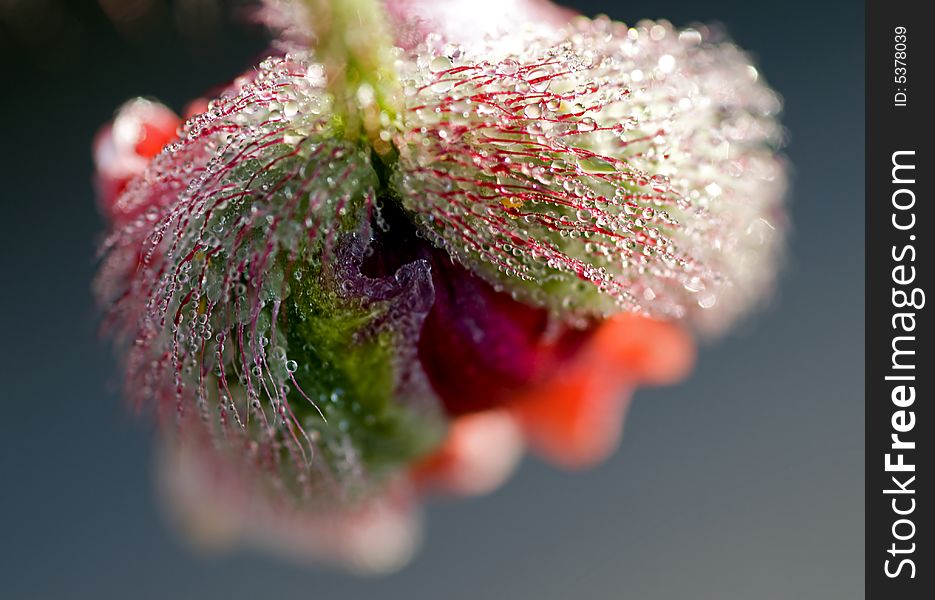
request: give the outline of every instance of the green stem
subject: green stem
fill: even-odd
[[[379,137],[387,122],[394,122],[399,111],[400,95],[399,84],[394,67],[393,41],[380,0],[304,0],[308,8],[311,29],[315,36],[313,43],[316,57],[323,65],[326,73],[328,90],[333,95],[336,114],[343,120],[345,136],[352,141],[364,141],[382,157],[388,157],[393,151],[392,145]]]

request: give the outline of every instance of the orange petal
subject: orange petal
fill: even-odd
[[[592,465],[606,458],[616,448],[622,431],[623,419],[634,386],[641,383],[659,384],[672,382],[686,375],[693,361],[694,351],[690,337],[679,326],[625,313],[611,318],[602,324],[572,363],[557,372],[545,382],[534,387],[517,398],[513,409],[531,445],[548,460],[559,465],[573,468]]]
[[[571,367],[552,378],[550,382],[526,393],[514,404],[514,411],[531,446],[546,459],[558,465],[570,468],[586,467],[601,461],[611,454],[616,447],[621,434],[623,417],[629,398],[629,386],[623,377],[605,367],[583,366],[579,364]]]
[[[624,313],[610,318],[599,327],[590,343],[589,350],[600,356],[594,361],[614,370],[623,370],[633,374],[635,381],[641,384],[669,384],[680,380],[688,374],[694,361],[695,352],[692,338],[683,328],[673,323],[660,321],[636,314]]]
[[[176,132],[182,121],[172,113],[168,112],[154,114],[153,120],[140,123],[139,137],[135,146],[135,151],[140,157],[151,158],[157,155],[163,148],[177,137]]]
[[[446,440],[436,452],[412,469],[411,476],[416,485],[422,488],[433,488],[461,495],[478,495],[488,493],[500,486],[512,472],[521,458],[523,447],[522,434],[513,416],[506,410],[489,410],[458,417],[451,422]]]
[[[136,99],[126,103],[119,109],[113,122],[102,127],[95,137],[93,144],[94,157],[96,168],[95,179],[98,195],[98,203],[103,215],[112,220],[127,220],[139,213],[139,206],[129,210],[117,202],[129,181],[143,173],[152,158],[160,152],[164,146],[175,138],[177,129],[181,121],[170,109],[156,102],[143,99]]]

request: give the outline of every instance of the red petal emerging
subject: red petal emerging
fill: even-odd
[[[421,331],[418,348],[421,365],[448,414],[455,417],[445,446],[413,471],[417,483],[468,494],[513,455],[507,442],[504,461],[489,461],[472,450],[478,437],[472,427],[493,415],[512,417],[532,446],[552,462],[570,467],[594,464],[609,455],[618,441],[630,393],[637,384],[664,384],[685,376],[693,360],[693,342],[681,326],[629,313],[591,322],[579,329],[552,318],[546,309],[532,307],[495,288],[416,236],[413,227],[391,202],[387,202],[381,212],[383,227],[366,266],[371,276],[384,275],[420,257],[431,264],[435,301]]]
[[[98,133],[94,142],[94,157],[97,169],[95,179],[100,210],[110,221],[124,221],[136,215],[139,211],[128,211],[118,203],[118,199],[131,179],[142,174],[152,158],[177,136],[177,130],[181,123],[180,118],[168,108],[158,103],[142,99],[136,99],[125,104],[119,109],[113,122],[104,126]]]
[[[448,412],[456,415],[501,406],[530,386],[544,383],[550,374],[570,360],[588,337],[590,332],[570,328],[550,319],[548,311],[518,302],[508,294],[496,291],[492,286],[436,251],[432,261],[436,300],[423,328],[419,344],[419,357],[434,389],[440,396]]]

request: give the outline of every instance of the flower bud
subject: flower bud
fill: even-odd
[[[760,82],[756,71],[736,46],[709,41],[699,30],[678,31],[665,23],[646,22],[633,29],[605,20],[581,20],[566,31],[530,28],[505,37],[439,51],[425,45],[400,65],[406,100],[404,123],[395,141],[401,153],[393,183],[403,203],[428,237],[497,287],[568,318],[636,311],[666,319],[690,318],[700,329],[720,330],[759,299],[772,281],[783,225],[779,207],[785,189],[784,163],[774,154],[782,133],[775,119],[780,106],[777,96]]]

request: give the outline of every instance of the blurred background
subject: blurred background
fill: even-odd
[[[643,17],[667,18],[677,25],[716,21],[756,57],[762,74],[784,96],[789,156],[795,169],[790,203],[794,228],[788,265],[773,305],[726,339],[704,346],[691,379],[676,387],[639,390],[630,411],[621,448],[608,463],[584,473],[562,473],[530,459],[504,488],[487,498],[430,505],[426,544],[411,566],[392,576],[365,580],[297,565],[249,549],[210,557],[189,548],[167,525],[154,492],[152,435],[146,423],[127,414],[117,394],[115,361],[95,332],[97,318],[89,290],[101,222],[94,208],[90,139],[121,102],[135,95],[153,95],[175,108],[251,66],[266,45],[261,29],[245,24],[246,4],[211,0],[0,0],[0,50],[4,59],[0,153],[3,219],[0,228],[0,298],[3,423],[0,446],[0,598],[313,598],[318,599],[511,598],[754,599],[851,599],[863,596],[863,218],[863,7],[855,2],[756,2],[731,0],[567,1],[565,5],[632,23]]]

